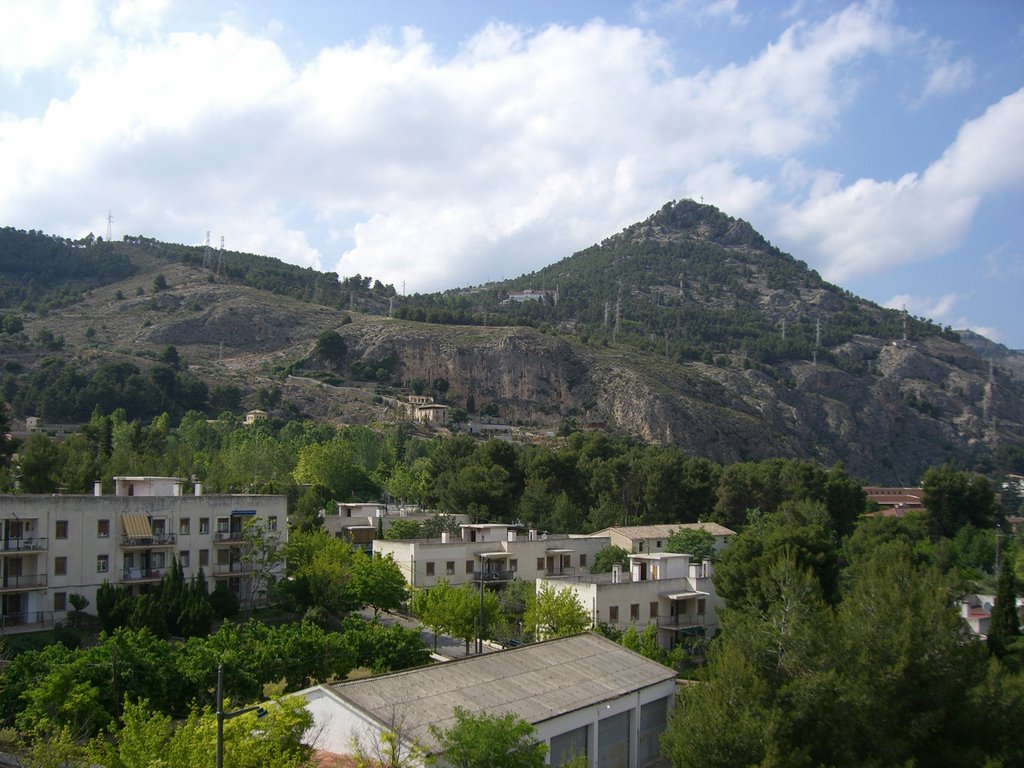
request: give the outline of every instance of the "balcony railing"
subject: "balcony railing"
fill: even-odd
[[[665,627],[684,627],[703,626],[705,623],[705,614],[680,614],[682,615],[658,617],[658,625]]]
[[[567,566],[563,567],[554,566],[545,570],[545,577],[568,577],[576,575],[576,568]]]
[[[25,590],[44,588],[47,586],[47,574],[31,574],[29,575],[13,575],[0,577],[0,591]]]
[[[155,533],[149,536],[143,536],[121,535],[121,547],[154,547],[173,546],[176,542],[176,534],[170,533]]]
[[[493,571],[474,572],[473,577],[473,581],[493,582],[514,580],[516,576],[516,571],[508,570],[497,570]]]
[[[160,567],[158,568],[125,568],[122,572],[122,581],[127,582],[136,582],[160,580],[167,571],[167,567]]]
[[[239,530],[240,531],[217,531],[214,535],[214,539],[215,543],[224,543],[239,542],[243,541],[243,531]]]
[[[37,611],[35,612],[8,614],[0,615],[0,632],[9,628],[18,627],[36,626],[41,627],[52,626],[54,619],[52,611]]]
[[[4,541],[0,541],[0,553],[13,552],[41,551],[48,549],[48,540],[45,536],[41,538],[27,537],[25,538],[11,538]]]
[[[214,574],[218,575],[231,574],[244,574],[252,571],[252,563],[234,562],[230,563],[214,563]]]

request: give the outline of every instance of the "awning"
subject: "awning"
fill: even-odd
[[[664,595],[671,600],[679,600],[697,597],[708,597],[710,593],[699,591],[692,591],[690,592],[675,593]]]
[[[146,515],[134,514],[126,514],[121,517],[124,534],[133,538],[152,538],[153,535],[150,518]]]
[[[243,516],[241,515],[249,516],[253,516],[256,514],[256,510],[233,510],[230,514],[233,516]]]
[[[572,549],[550,548],[545,550],[547,554],[566,554],[576,552]]]
[[[493,552],[477,553],[477,556],[483,559],[496,559],[507,558],[510,556],[510,552],[500,551],[498,552]]]

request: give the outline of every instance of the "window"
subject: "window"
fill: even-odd
[[[190,518],[182,518],[179,522],[179,534],[184,536],[190,534]]]
[[[513,558],[509,562],[509,570],[512,572],[516,572],[518,567],[518,560]]]
[[[151,552],[151,563],[153,569],[163,569],[165,566],[165,552]]]
[[[183,551],[179,553],[178,561],[182,568],[188,568],[190,565],[190,551]]]
[[[199,563],[200,567],[204,567],[209,565],[209,549],[200,549],[199,552]]]
[[[228,549],[222,548],[217,548],[217,565],[222,566],[230,564],[230,553]]]
[[[579,557],[579,565],[582,569],[582,567],[586,567],[587,563],[587,558],[586,554],[580,554]]]
[[[426,576],[434,576],[435,574],[434,562],[426,562]]]
[[[446,561],[446,575],[450,576],[455,574],[455,561]]]
[[[210,522],[209,518],[199,518],[199,534],[208,534],[210,529]]]
[[[68,539],[68,520],[57,520],[55,530],[55,539]]]
[[[638,621],[640,614],[639,605],[639,603],[631,604],[630,611],[630,617],[631,621]]]
[[[618,622],[619,616],[618,606],[609,606],[609,622],[614,624]]]
[[[109,559],[108,555],[98,555],[97,558],[96,569],[97,573],[104,573],[108,572],[109,563]]]
[[[277,516],[270,516],[267,520],[267,531],[277,531],[278,520]]]
[[[99,519],[97,522],[97,536],[100,538],[107,538],[110,534],[110,523],[109,519]]]
[[[67,592],[54,592],[54,604],[53,611],[62,611],[66,610],[67,602]]]
[[[697,602],[697,610],[698,614],[704,614],[706,607],[706,603],[704,598],[700,598]]]
[[[466,563],[466,571],[465,569],[466,574],[474,574],[474,560],[467,560]]]
[[[216,531],[219,533],[225,533],[229,532],[230,527],[230,523],[229,518],[225,517],[218,517],[216,523]]]
[[[54,561],[54,575],[59,576],[66,575],[67,571],[67,557],[63,556],[57,556]]]
[[[537,570],[542,572],[545,568],[545,562],[543,557],[537,557]]]
[[[656,548],[661,548],[662,546],[662,542],[661,540],[657,540],[656,543]]]
[[[658,601],[650,601],[650,618],[654,619],[658,617]]]

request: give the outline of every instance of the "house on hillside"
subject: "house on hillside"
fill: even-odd
[[[431,403],[414,406],[413,413],[413,417],[414,421],[422,423],[431,423],[437,425],[443,426],[448,424],[451,407],[445,405]]]
[[[673,532],[683,529],[699,529],[711,533],[715,540],[714,549],[719,552],[736,532],[717,523],[706,522],[682,523],[664,525],[624,526],[607,528],[589,535],[597,537],[608,537],[613,545],[626,549],[629,553],[664,552],[668,539]]]
[[[378,743],[385,730],[398,734],[406,744],[417,743],[433,755],[439,750],[429,726],[445,729],[454,725],[454,709],[461,706],[472,714],[513,715],[534,725],[536,738],[549,746],[549,764],[557,767],[577,756],[586,756],[590,766],[640,768],[660,764],[660,736],[666,728],[676,689],[675,672],[596,634],[588,633],[361,680],[312,687],[296,694],[304,697],[315,722],[306,735],[314,749],[339,754],[352,753],[354,739],[366,744]]]
[[[265,410],[259,409],[254,409],[249,411],[245,414],[244,421],[244,425],[252,425],[268,419],[270,415]]]
[[[622,631],[634,625],[639,632],[651,624],[658,627],[659,646],[670,650],[687,636],[712,636],[718,627],[717,611],[721,604],[712,583],[713,565],[710,560],[694,563],[688,554],[660,553],[631,554],[629,573],[620,572],[617,565],[612,573],[578,575],[538,579],[536,587],[549,586],[554,589],[571,591],[590,614],[593,626],[605,624]]]
[[[875,517],[904,517],[909,511],[923,510],[923,489],[919,487],[884,487],[867,486],[863,487],[868,502],[878,505],[879,511],[865,515]]]

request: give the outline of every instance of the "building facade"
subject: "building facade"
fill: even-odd
[[[665,552],[669,538],[674,532],[682,530],[703,530],[714,536],[714,550],[719,553],[731,537],[736,535],[734,531],[717,523],[705,522],[676,524],[610,527],[590,535],[600,537],[608,537],[612,545],[620,547],[631,553],[652,553]]]
[[[581,536],[540,534],[536,531],[521,533],[511,526],[500,524],[461,525],[461,536],[443,535],[441,539],[375,540],[374,554],[391,555],[413,588],[428,588],[445,579],[454,586],[481,581],[497,584],[515,579],[534,580],[541,577],[587,573],[598,551],[608,544],[608,538]]]
[[[642,630],[650,625],[657,626],[659,645],[670,650],[688,635],[711,636],[718,628],[717,612],[721,602],[717,597],[712,581],[713,565],[710,560],[693,563],[687,554],[653,553],[631,555],[629,573],[621,572],[616,568],[612,573],[581,575],[538,579],[537,588],[547,585],[554,589],[571,591],[590,614],[593,626],[603,623],[621,631],[632,626]]]
[[[198,484],[193,494],[182,494],[184,481],[178,478],[117,477],[114,495],[103,495],[98,486],[93,495],[0,495],[0,628],[28,624],[44,624],[64,618],[69,607],[68,596],[78,593],[95,606],[97,589],[104,582],[124,586],[137,595],[157,585],[176,557],[188,579],[202,570],[211,588],[222,581],[244,601],[260,601],[265,595],[252,594],[248,564],[242,560],[244,523],[258,518],[270,534],[286,539],[287,531],[285,496],[245,495],[204,495]]]

